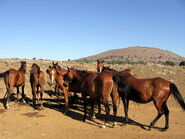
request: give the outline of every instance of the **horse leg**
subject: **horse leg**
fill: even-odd
[[[86,98],[87,96],[85,92],[82,92],[82,98],[84,102],[84,112],[83,121],[85,122],[87,115],[86,117],[87,111],[87,102]]]
[[[58,100],[59,98],[59,90],[58,83],[56,81],[55,88],[55,94],[57,98]]]
[[[112,127],[116,127],[117,125],[116,121],[117,113],[117,105],[115,104],[113,104],[113,108],[114,118],[114,122]]]
[[[160,117],[164,114],[164,110],[162,105],[161,102],[157,101],[154,101],[154,103],[158,111],[158,114],[155,118],[151,123],[148,130],[149,130],[150,132],[151,128],[153,128],[153,127]]]
[[[43,98],[44,86],[44,85],[41,86],[40,99],[41,103],[41,107],[43,107],[43,103],[42,102]]]
[[[91,105],[91,119],[96,119],[96,117],[94,111],[94,99],[90,99]]]
[[[127,124],[129,120],[128,119],[128,113],[129,101],[127,97],[123,97],[122,99],[124,107],[125,118],[123,122],[123,126],[127,126],[125,125]]]
[[[98,114],[101,114],[101,100],[99,98],[98,103]]]
[[[109,103],[108,105],[108,100],[106,101],[103,100],[103,102],[105,109],[106,114],[104,123],[103,123],[101,127],[104,128],[105,128],[107,122],[109,117],[110,112]]]
[[[162,112],[158,112],[158,115],[156,117],[151,123],[149,127],[149,131],[152,129],[150,128],[154,128],[153,127],[157,121],[163,114]]]
[[[32,90],[33,102],[33,106],[36,110],[36,88],[33,84],[32,86]]]
[[[121,97],[119,97],[118,100],[118,106],[117,106],[119,109],[121,102]]]
[[[69,103],[69,98],[68,89],[67,91],[64,87],[63,89],[64,93],[65,104],[65,108],[64,113],[65,115],[68,110],[69,108],[68,101]]]
[[[16,101],[19,101],[19,93],[20,95],[19,87],[17,87],[17,96]]]
[[[6,110],[10,109],[10,105],[9,105],[11,94],[11,92],[9,91],[7,91],[7,95],[5,103],[5,109],[8,109]]]
[[[169,111],[167,106],[165,102],[164,106],[164,110],[165,118],[165,127],[160,131],[166,131],[169,127]]]
[[[24,91],[25,85],[23,85],[22,88],[22,96],[21,101],[24,102],[25,102],[25,95]]]
[[[40,96],[39,85],[37,85],[37,89],[36,93],[37,97],[36,99],[38,104],[41,102],[39,102],[40,98],[39,100]]]
[[[112,92],[111,95],[112,100],[113,104],[113,108],[114,118],[113,122],[114,120],[113,125],[112,127],[116,127],[117,123],[116,124],[117,110],[117,106],[119,99],[118,101],[119,97],[119,95],[118,97],[116,92]]]

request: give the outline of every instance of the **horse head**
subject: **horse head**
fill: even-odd
[[[65,86],[69,86],[69,85],[74,79],[74,69],[72,69],[68,67],[66,68],[68,68],[67,72],[64,76],[64,84]]]
[[[53,85],[55,81],[55,78],[56,70],[53,66],[49,66],[49,67],[46,71],[46,72],[49,76],[51,81],[51,85]]]
[[[104,67],[104,60],[97,60],[97,72],[100,73],[101,73]]]

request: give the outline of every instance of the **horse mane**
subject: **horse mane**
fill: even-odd
[[[21,68],[20,66],[19,71],[23,72],[24,74],[26,71],[26,69],[24,69],[24,65],[26,64],[26,61],[21,61]]]
[[[79,70],[74,68],[70,68],[70,70],[72,70],[77,71],[80,75],[85,76],[86,76],[91,72],[84,70]]]
[[[102,71],[109,70],[110,71],[117,72],[119,72],[114,69],[112,69],[108,67],[103,67]]]
[[[76,70],[84,76],[86,76],[91,72],[89,72],[85,70]]]

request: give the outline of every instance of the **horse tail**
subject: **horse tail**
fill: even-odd
[[[4,76],[7,74],[7,70],[6,72],[0,73],[0,78],[6,77]]]
[[[40,71],[41,73],[40,67],[36,64],[34,63],[32,66],[32,72],[38,75],[37,76],[39,79],[40,75]]]
[[[185,110],[185,104],[184,100],[179,91],[175,84],[171,83],[170,84],[170,88],[172,92],[174,97],[178,102],[183,110]]]
[[[119,91],[118,92],[120,97],[122,97],[126,95],[125,93],[128,93],[130,88],[129,87],[128,85],[123,83],[120,78],[121,77],[115,76],[113,76],[113,81],[118,84],[119,88]]]

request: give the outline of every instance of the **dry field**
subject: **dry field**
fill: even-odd
[[[111,128],[112,122],[108,123],[107,127],[103,129],[99,127],[102,122],[102,118],[106,115],[103,110],[102,115],[97,115],[98,120],[92,121],[89,118],[85,123],[81,121],[83,113],[83,107],[80,101],[74,107],[70,109],[67,115],[63,115],[61,111],[64,103],[62,97],[62,100],[57,100],[55,96],[51,96],[53,88],[53,86],[48,86],[47,82],[49,81],[48,75],[44,75],[46,76],[46,91],[44,95],[44,109],[35,110],[30,106],[31,102],[30,101],[26,104],[11,102],[11,110],[5,110],[2,103],[3,101],[2,99],[5,93],[5,88],[4,81],[0,79],[0,139],[7,139],[44,138],[48,139],[56,138],[54,139],[61,138],[67,139],[74,138],[78,138],[82,139],[87,138],[104,138],[108,139],[121,138],[156,138],[166,138],[185,139],[185,112],[183,112],[177,103],[171,95],[167,103],[170,111],[170,127],[168,131],[164,132],[159,131],[160,127],[164,127],[164,115],[156,124],[156,128],[149,131],[145,130],[156,115],[157,111],[152,103],[146,104],[138,104],[131,102],[129,109],[129,117],[133,123],[126,126],[122,126],[121,122],[124,116],[123,110],[123,106],[121,105],[118,110],[118,126],[115,128]],[[175,83],[179,89],[185,100],[185,68],[177,66],[172,67],[168,66],[156,65],[148,64],[146,65],[111,65],[111,67],[117,70],[122,70],[128,68],[133,68],[133,75],[139,78],[161,77],[171,81]],[[31,66],[34,62],[40,65],[41,69],[45,71],[48,66],[51,65],[51,61],[26,60],[28,64],[27,68],[26,79],[26,83],[25,92],[28,98],[32,98],[30,86],[29,81],[29,71]],[[0,73],[12,68],[18,69],[20,65],[20,60],[12,59],[0,59]],[[82,69],[96,71],[96,63],[84,64],[86,63],[75,63],[77,62],[58,62],[64,68],[71,66],[78,69]],[[111,110],[111,116],[112,114],[112,108]]]

